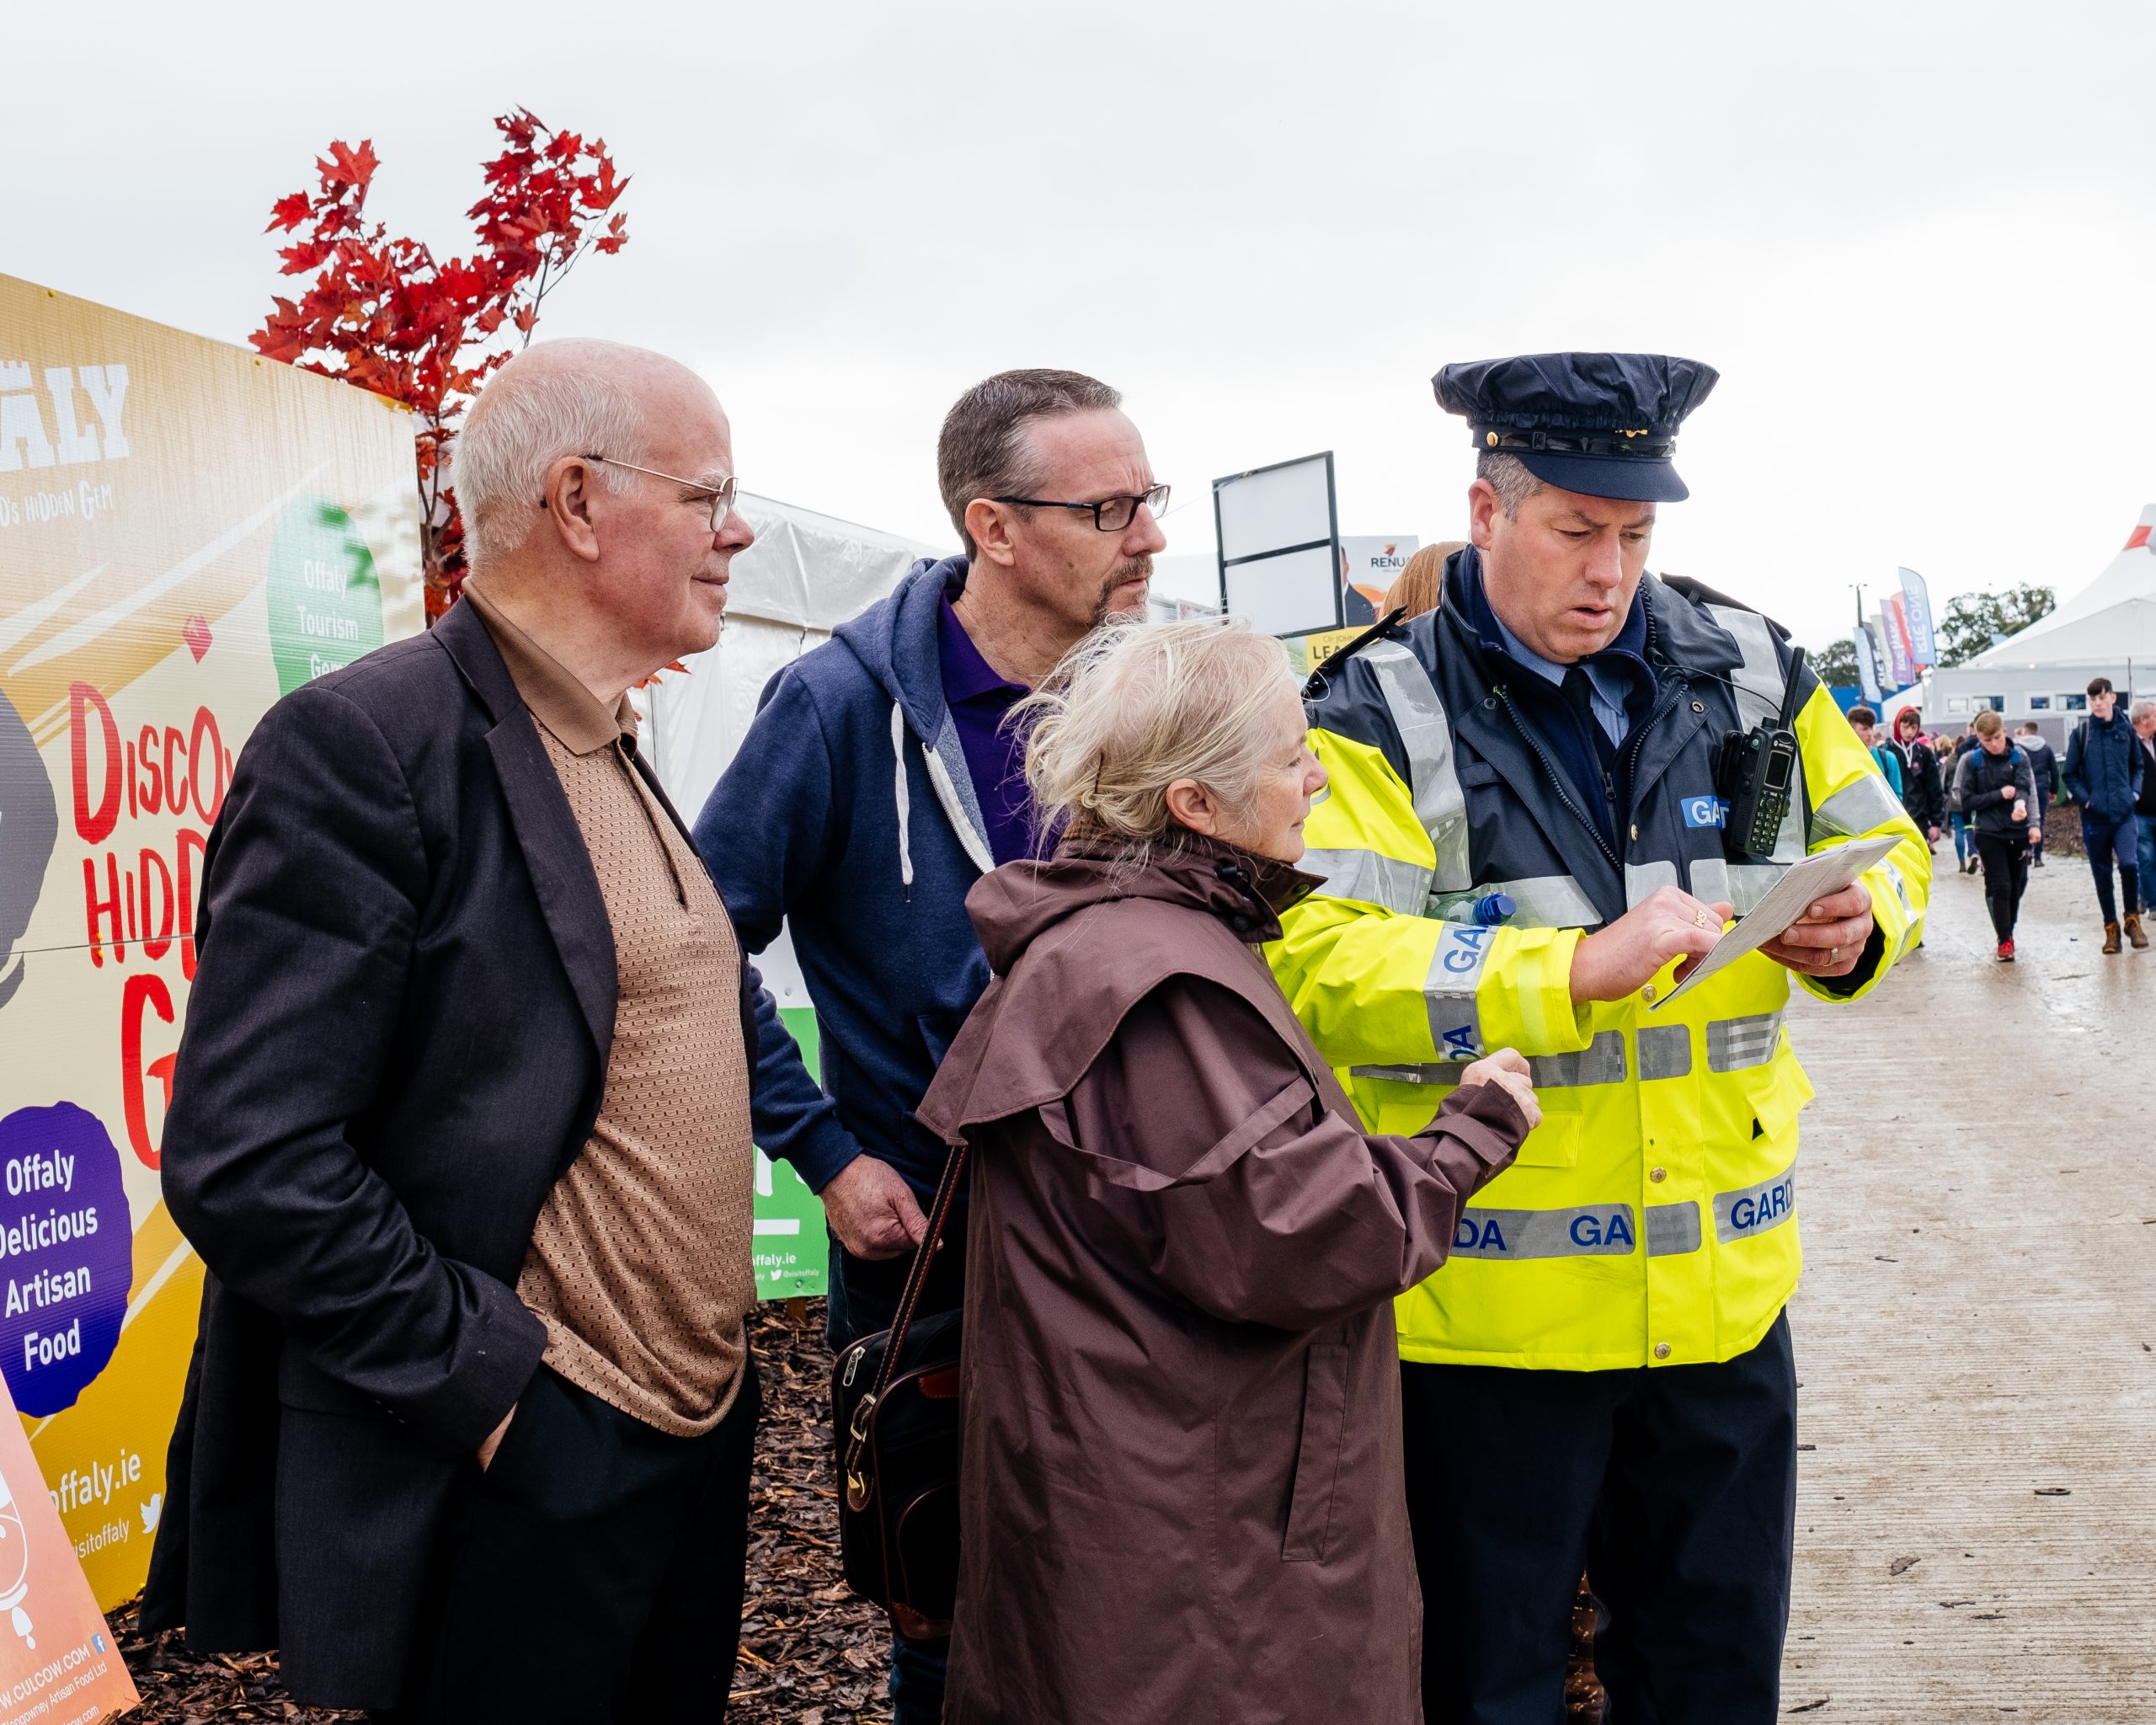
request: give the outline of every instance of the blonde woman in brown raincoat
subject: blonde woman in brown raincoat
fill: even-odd
[[[995,975],[925,1098],[920,1118],[971,1156],[959,1589],[945,1717],[950,1725],[1251,1725],[1292,1721],[1407,1725],[1418,1719],[1420,1606],[1403,1495],[1392,1300],[1443,1263],[1463,1204],[1509,1161],[1539,1115],[1521,1057],[1508,1050],[1475,1063],[1430,1128],[1413,1138],[1369,1135],[1280,994],[1259,953],[1281,910],[1317,884],[1296,870],[1303,820],[1326,775],[1307,750],[1299,694],[1281,646],[1236,624],[1200,622],[1113,629],[1087,642],[1033,703],[1027,770],[1037,809],[1066,835],[1051,862],[1004,866],[976,884],[968,904]]]

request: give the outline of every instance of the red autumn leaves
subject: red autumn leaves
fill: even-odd
[[[600,139],[552,129],[520,108],[494,120],[505,147],[484,166],[485,193],[468,211],[478,240],[471,257],[437,259],[427,245],[366,222],[366,197],[379,163],[370,142],[334,142],[318,162],[318,190],[296,192],[275,202],[269,229],[295,236],[281,253],[284,275],[313,277],[297,301],[278,296],[263,328],[248,339],[262,355],[363,387],[410,407],[418,417],[417,462],[430,621],[453,603],[465,569],[462,530],[445,459],[458,415],[512,349],[495,343],[507,328],[528,343],[544,298],[588,252],[615,253],[627,242],[626,216],[614,208],[627,186]]]

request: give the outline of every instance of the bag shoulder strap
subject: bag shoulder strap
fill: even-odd
[[[927,1274],[943,1236],[967,1155],[967,1146],[963,1140],[951,1146],[932,1204],[926,1231],[910,1268],[887,1339],[877,1377],[869,1392],[856,1406],[850,1423],[844,1471],[848,1507],[857,1513],[867,1509],[870,1493],[860,1463],[867,1443],[869,1417],[889,1387],[908,1331],[916,1312]]]

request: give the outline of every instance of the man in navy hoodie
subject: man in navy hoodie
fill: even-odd
[[[2062,774],[2067,789],[2082,805],[2083,833],[2105,930],[2104,954],[2121,952],[2120,915],[2113,898],[2111,873],[2116,857],[2127,940],[2138,950],[2150,944],[2141,927],[2137,852],[2138,830],[2135,811],[2143,782],[2143,752],[2125,716],[2116,712],[2116,693],[2109,678],[2099,676],[2087,685],[2089,716],[2071,735]]]
[[[789,1161],[823,1200],[832,1236],[829,1329],[835,1348],[889,1326],[944,1161],[944,1147],[913,1118],[940,1060],[990,975],[963,901],[982,873],[1031,852],[1036,842],[1019,740],[1001,724],[1009,710],[1089,629],[1112,615],[1143,614],[1166,498],[1117,392],[1081,373],[1033,369],[998,374],[969,390],[947,415],[938,444],[939,488],[967,554],[917,563],[894,591],[772,679],[740,750],[696,821],[694,836],[749,951],[762,952],[785,922],[819,1021],[823,1085],[812,1079],[766,992],[758,1001],[760,1053],[753,1084],[755,1140],[769,1154]],[[895,1642],[892,1692],[898,1725],[941,1718],[945,1642]],[[963,1301],[963,1210],[956,1210],[924,1295],[923,1313],[954,1309]]]

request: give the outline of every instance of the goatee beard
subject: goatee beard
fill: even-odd
[[[1152,572],[1150,554],[1147,554],[1118,564],[1104,584],[1091,617],[1091,626],[1097,628],[1111,615],[1110,602],[1117,589],[1142,579],[1150,583]]]

